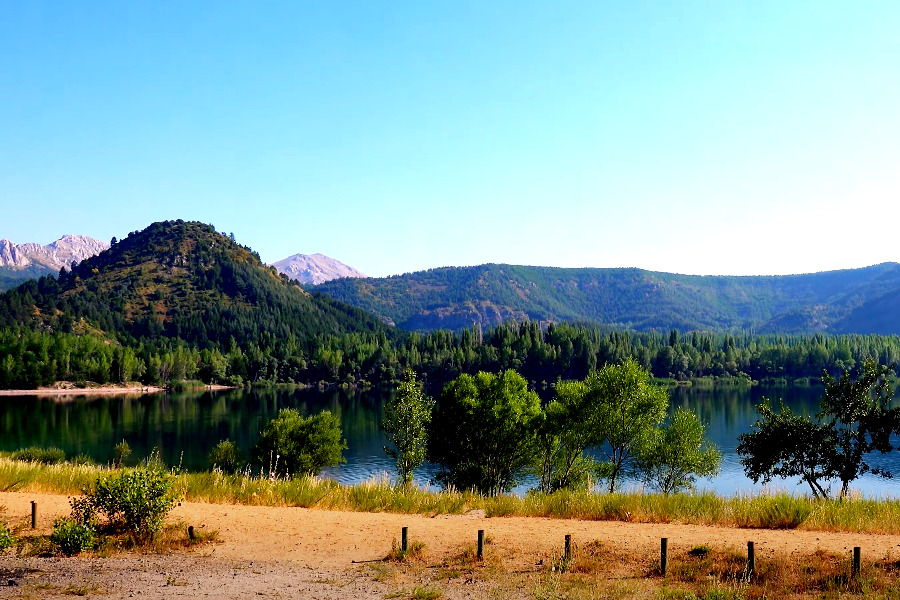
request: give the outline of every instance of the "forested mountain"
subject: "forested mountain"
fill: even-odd
[[[692,276],[633,269],[572,269],[492,264],[470,267],[448,267],[384,278],[345,279],[326,282],[314,288],[384,318],[405,329],[425,331],[443,328],[458,330],[475,325],[486,327],[510,320],[595,322],[639,331],[698,330],[799,334],[822,332],[900,334],[900,318],[895,317],[900,306],[900,263],[886,263],[866,268],[787,276]]]
[[[384,332],[386,327],[363,311],[305,291],[262,263],[256,254],[202,223],[177,221],[156,223],[119,241],[107,250],[72,266],[71,271],[61,271],[58,278],[46,277],[28,282],[0,296],[0,326],[22,326],[36,330],[69,332],[75,330],[99,331],[128,345],[145,339],[172,338],[203,347],[227,347],[230,343],[267,345],[286,342],[305,344],[321,336],[357,331]]]

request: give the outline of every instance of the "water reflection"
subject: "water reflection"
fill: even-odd
[[[189,470],[208,469],[207,457],[211,448],[222,439],[231,439],[246,456],[264,425],[283,408],[295,408],[308,415],[327,409],[339,416],[348,448],[345,452],[346,464],[326,470],[323,475],[350,484],[393,472],[393,461],[382,451],[385,441],[380,428],[383,403],[388,398],[388,391],[299,390],[240,390],[118,397],[81,397],[66,401],[33,397],[0,397],[0,450],[13,450],[31,445],[58,446],[70,456],[83,453],[102,463],[113,460],[115,446],[124,439],[132,447],[134,457],[143,458],[156,448],[167,465],[181,464]],[[756,387],[676,388],[671,391],[671,408],[684,407],[697,412],[708,427],[708,435],[724,453],[721,475],[700,482],[701,487],[727,495],[759,490],[744,474],[735,451],[738,435],[748,430],[757,417],[755,407],[765,395],[776,404],[780,398],[797,413],[816,413],[821,387]],[[869,476],[853,485],[867,495],[899,495],[895,482]],[[896,453],[885,457],[878,456],[872,463],[897,468],[900,464]],[[417,472],[417,481],[425,484],[434,473],[434,467],[427,465]],[[808,489],[777,479],[777,488],[805,494]],[[516,490],[523,493],[533,484],[526,482]]]

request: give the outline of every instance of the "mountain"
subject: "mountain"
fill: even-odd
[[[339,278],[366,278],[365,274],[335,259],[321,254],[317,253],[312,255],[296,254],[271,264],[280,272],[304,285],[315,285]]]
[[[341,301],[358,306],[406,329],[427,331],[442,328],[458,330],[477,324],[485,328],[508,320],[523,320],[593,322],[642,331],[695,330],[730,331],[742,330],[763,333],[810,333],[819,332],[900,334],[900,263],[885,263],[866,268],[787,276],[692,276],[633,269],[572,269],[492,264],[470,267],[448,267],[384,278],[342,279],[323,283],[315,288]]]
[[[109,244],[84,235],[65,235],[58,240],[47,245],[42,245],[35,243],[15,244],[6,239],[0,239],[0,291],[10,288],[24,280],[36,278],[49,274],[57,274],[61,268],[69,268],[73,262],[81,261],[109,248]]]
[[[385,326],[372,316],[320,294],[307,292],[261,262],[258,255],[204,224],[179,220],[152,224],[142,231],[133,233],[96,256],[85,259],[57,278],[47,277],[25,283],[0,295],[0,326],[22,326],[43,331],[68,331],[75,327],[99,330],[127,344],[146,339],[173,338],[202,347],[228,347],[235,342],[243,346],[253,343],[262,348],[283,343],[304,344],[322,336],[361,331],[385,332]]]

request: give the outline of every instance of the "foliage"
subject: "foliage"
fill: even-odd
[[[208,458],[211,468],[218,468],[227,473],[235,473],[240,470],[243,464],[243,457],[237,446],[230,440],[225,440],[218,442],[211,451]]]
[[[809,485],[815,497],[827,497],[829,493],[821,481],[834,478],[841,481],[840,498],[846,497],[851,482],[868,472],[885,477],[892,475],[885,470],[871,467],[865,457],[875,451],[885,453],[893,450],[890,435],[900,429],[900,408],[889,408],[893,390],[887,378],[892,369],[867,361],[855,374],[845,371],[839,381],[825,373],[825,389],[815,421],[805,416],[798,416],[783,405],[778,413],[771,410],[768,400],[756,407],[762,418],[753,424],[751,432],[740,435],[737,450],[748,477],[755,482],[761,479],[765,484],[774,477],[799,477]]]
[[[16,544],[16,538],[5,524],[0,524],[0,551],[4,551]]]
[[[53,447],[44,448],[35,446],[18,450],[12,453],[11,457],[13,460],[37,462],[47,464],[57,464],[65,461],[65,452],[59,448]]]
[[[98,477],[92,489],[85,490],[84,497],[72,500],[72,513],[74,519],[83,524],[91,524],[100,514],[104,515],[110,528],[121,530],[137,539],[147,539],[160,530],[166,516],[174,505],[176,497],[173,491],[174,478],[163,470],[146,468],[127,469]]]
[[[116,445],[114,450],[115,456],[115,466],[120,469],[123,466],[124,462],[132,453],[132,451],[129,444],[123,438],[123,441]]]
[[[599,474],[608,481],[608,491],[612,493],[635,457],[650,441],[655,427],[664,420],[668,404],[668,390],[650,383],[649,374],[635,362],[629,360],[620,365],[607,365],[597,372],[591,373],[585,381],[585,398],[591,407],[591,425],[595,428],[594,443],[600,446],[607,459],[600,466]]]
[[[536,452],[535,422],[540,412],[540,401],[536,394],[528,389],[527,382],[516,372],[508,370],[497,375],[481,372],[474,376],[462,375],[444,387],[430,427],[428,452],[429,460],[442,466],[436,478],[446,486],[464,490],[472,489],[487,495],[494,495],[510,490],[516,483],[517,477],[533,464]]]
[[[637,471],[643,475],[645,481],[666,495],[686,489],[690,489],[697,477],[709,477],[718,473],[721,460],[721,452],[705,440],[705,429],[698,416],[691,411],[679,407],[668,422],[653,433],[647,443],[641,449],[637,457]]]
[[[593,459],[585,455],[585,451],[594,443],[596,431],[590,416],[592,408],[586,397],[586,385],[580,381],[566,381],[555,384],[555,398],[545,406],[537,426],[538,457],[535,468],[539,483],[538,489],[545,494],[562,489],[583,489],[589,487],[591,473],[597,469]]]
[[[412,482],[414,470],[424,462],[427,449],[427,427],[431,419],[434,402],[424,394],[413,370],[407,370],[405,379],[400,385],[396,395],[391,397],[385,405],[382,427],[387,438],[393,447],[385,446],[384,450],[390,457],[395,458],[399,484],[408,485]]]
[[[64,554],[68,556],[72,556],[89,549],[93,548],[95,537],[95,530],[91,525],[84,523],[72,518],[61,517],[54,520],[54,528],[49,540],[57,545]]]
[[[267,467],[271,475],[286,476],[317,475],[322,468],[339,464],[345,461],[341,452],[347,447],[342,437],[339,419],[329,411],[323,411],[316,415],[304,418],[296,409],[282,409],[276,418],[269,422],[261,433],[257,443],[251,453],[253,460]]]

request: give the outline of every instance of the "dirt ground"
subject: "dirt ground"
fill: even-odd
[[[18,558],[12,549],[0,556],[0,598],[70,598],[76,594],[102,598],[257,597],[326,599],[347,598],[425,598],[429,592],[445,598],[534,598],[536,586],[544,585],[563,549],[565,534],[571,534],[575,549],[600,542],[622,560],[620,589],[641,592],[644,578],[625,573],[649,573],[659,558],[660,538],[667,537],[670,557],[700,545],[746,552],[747,541],[755,541],[757,562],[773,556],[802,558],[818,550],[850,556],[853,546],[861,546],[865,557],[900,556],[900,536],[802,531],[755,530],[675,524],[646,524],[515,517],[487,518],[481,513],[435,516],[361,513],[298,508],[225,505],[186,502],[174,509],[169,521],[193,526],[197,532],[217,531],[216,540],[163,554],[117,554],[72,558]],[[19,536],[30,535],[31,501],[37,502],[38,518],[36,534],[50,534],[54,517],[70,513],[67,496],[29,493],[0,493],[1,516]],[[408,564],[383,561],[400,540],[402,527],[408,527],[410,543],[425,545],[418,559]],[[480,530],[486,531],[485,560],[474,567],[470,559]]]

